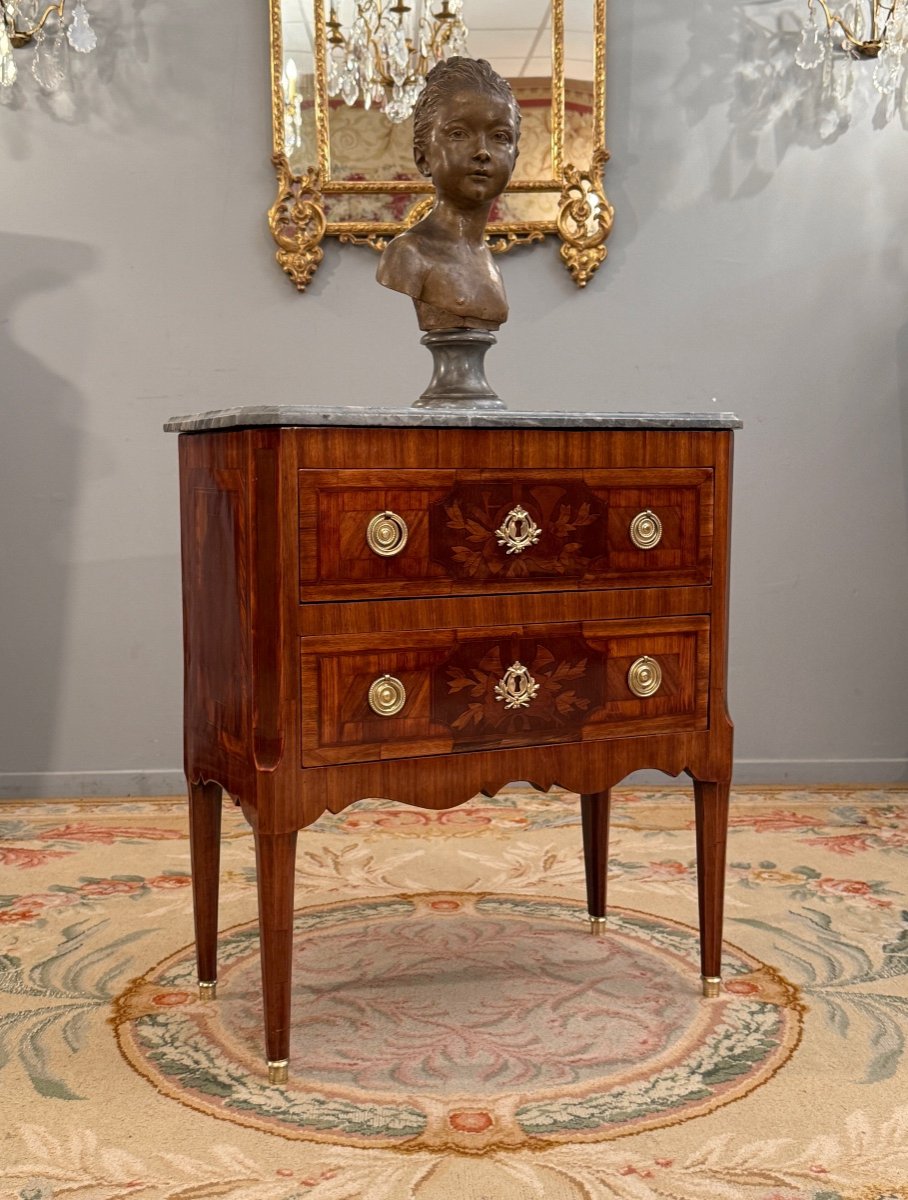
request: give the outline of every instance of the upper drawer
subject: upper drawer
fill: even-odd
[[[683,585],[710,581],[713,491],[711,469],[652,469],[630,470],[300,470],[299,475],[301,600],[417,596],[502,591]]]

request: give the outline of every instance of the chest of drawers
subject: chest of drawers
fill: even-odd
[[[166,427],[180,433],[180,460],[185,668],[184,728],[200,994],[215,997],[221,789],[238,801],[253,830],[257,865],[267,1061],[272,1081],[287,1076],[294,865],[298,829],[363,797],[382,797],[430,808],[447,808],[516,780],[579,792],[591,929],[600,933],[606,917],[609,789],[634,770],[652,768],[694,780],[703,988],[708,996],[719,988],[724,860],[733,733],[725,700],[731,450],[736,418],[728,415],[454,414],[254,407],[176,419]]]

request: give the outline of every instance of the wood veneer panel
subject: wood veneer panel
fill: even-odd
[[[603,590],[568,590],[557,592],[524,592],[493,596],[467,596],[321,604],[315,603],[303,605],[298,610],[295,627],[300,636],[319,636],[417,629],[454,628],[479,625],[530,624],[559,621],[608,620],[710,613],[712,590],[706,586],[661,588],[653,586],[646,588]]]
[[[253,715],[256,765],[269,770],[279,762],[284,747],[280,703],[281,698],[282,642],[284,627],[280,605],[273,602],[282,595],[282,582],[280,545],[278,456],[274,446],[255,446],[252,450],[253,484],[252,491],[254,576],[257,584],[252,591],[253,615],[252,627]]]
[[[228,437],[180,438],[184,648],[184,737],[187,776],[191,780],[247,777],[246,753],[251,720],[250,673],[250,606],[248,580],[249,528],[245,438],[241,432]]]
[[[599,431],[526,429],[490,430],[464,429],[322,428],[280,430],[282,436],[294,449],[298,468],[345,468],[367,464],[375,470],[454,467],[475,468],[536,467],[592,468],[709,467],[714,459],[717,434],[713,431]]]
[[[721,770],[731,747],[730,732],[724,727],[677,733],[657,733],[616,738],[475,751],[458,755],[440,754],[307,768],[297,773],[298,782],[292,789],[292,802],[285,815],[288,824],[309,824],[326,810],[337,812],[363,797],[385,798],[430,809],[444,809],[459,805],[479,793],[492,795],[508,784],[523,778],[543,792],[556,785],[578,793],[590,793],[611,788],[635,770],[654,769],[675,777],[684,771],[703,779]]]

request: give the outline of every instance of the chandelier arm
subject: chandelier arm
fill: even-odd
[[[809,7],[813,7],[814,2],[820,5],[824,13],[829,30],[835,25],[839,27],[847,42],[857,49],[871,54],[878,50],[887,30],[889,22],[896,6],[894,2],[886,8],[876,0],[871,3],[870,22],[871,20],[870,37],[865,40],[861,40],[855,36],[840,14],[833,12],[827,0],[810,0]],[[878,14],[885,11],[887,15],[880,30],[878,26]]]
[[[873,32],[873,36],[882,42],[886,35],[890,21],[894,13],[896,6],[896,0],[892,0],[892,2],[887,8],[880,4],[878,9],[887,13],[881,29],[878,36],[875,27]],[[874,21],[874,26],[876,25],[876,19],[877,7],[875,4],[873,13]]]
[[[840,27],[847,42],[858,50],[863,52],[866,57],[874,57],[879,48],[880,40],[877,36],[875,26],[875,12],[871,28],[871,37],[863,41],[855,37],[853,33],[846,25],[841,17],[836,15],[833,19]]]
[[[828,28],[837,20],[842,20],[834,16],[826,0],[808,0],[808,8],[812,10],[815,2],[819,4],[824,12]]]
[[[9,35],[12,46],[17,48],[27,45],[44,26],[51,14],[55,13],[60,21],[63,18],[66,0],[57,0],[57,2],[48,4],[43,13],[34,26],[26,30],[12,29]]]
[[[867,41],[862,41],[855,37],[853,33],[844,22],[844,20],[838,15],[834,15],[832,19],[832,23],[838,24],[845,38],[850,44],[859,49],[875,43],[876,40],[872,25],[871,32],[871,38]]]
[[[441,58],[444,48],[451,39],[453,31],[453,27],[451,23],[453,20],[453,16],[447,16],[443,21],[438,19],[437,14],[433,14],[436,18],[436,24],[432,34],[431,49],[437,60]]]
[[[371,51],[377,79],[383,88],[391,88],[393,81],[385,69],[385,65],[382,59],[378,42],[372,39]]]
[[[871,20],[870,41],[878,45],[881,40],[882,36],[878,28],[878,15],[882,7],[881,0],[872,0],[871,5]],[[885,33],[885,22],[883,31]]]

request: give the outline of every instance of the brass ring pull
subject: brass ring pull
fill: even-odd
[[[389,557],[400,553],[406,545],[409,531],[405,520],[393,512],[386,510],[374,516],[369,523],[366,532],[366,540],[371,550],[381,556]]]
[[[496,535],[499,545],[506,546],[508,554],[518,554],[537,543],[541,535],[540,529],[521,505],[517,505],[507,515],[503,523],[496,531]]]
[[[628,670],[627,683],[631,692],[638,697],[644,698],[654,695],[662,685],[662,671],[660,665],[655,659],[648,656],[643,656],[636,659]]]
[[[406,701],[406,689],[400,680],[390,675],[385,674],[374,681],[370,687],[368,695],[368,702],[373,711],[380,716],[390,717],[400,712]]]
[[[540,685],[534,679],[527,668],[516,660],[508,669],[503,677],[495,687],[494,692],[497,700],[503,701],[506,709],[514,709],[528,706],[538,693]]]
[[[657,515],[649,510],[645,510],[634,517],[629,526],[629,535],[634,545],[643,550],[653,549],[661,540],[663,529],[661,521]]]

